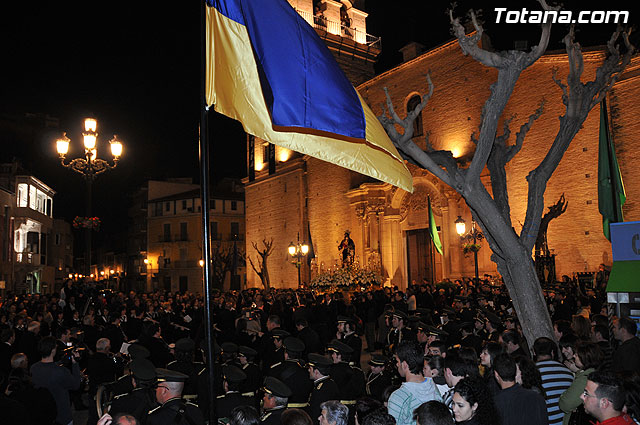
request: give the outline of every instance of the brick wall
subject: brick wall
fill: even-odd
[[[473,146],[469,137],[478,127],[482,105],[489,94],[490,84],[496,79],[496,71],[485,67],[462,55],[458,44],[452,42],[425,54],[377,77],[359,87],[359,91],[377,114],[384,99],[383,87],[389,88],[394,106],[402,117],[406,115],[406,103],[414,93],[424,94],[427,90],[425,75],[429,70],[435,87],[434,94],[422,114],[424,130],[430,133],[430,142],[435,149],[457,150],[461,154],[472,152]],[[565,214],[551,222],[548,233],[549,246],[557,255],[557,276],[585,270],[594,271],[600,262],[611,263],[610,245],[602,234],[601,217],[598,212],[597,175],[599,108],[595,107],[587,119],[583,128],[576,136],[550,181],[545,196],[545,205],[550,206],[564,193],[569,205]],[[520,230],[525,217],[527,193],[526,175],[540,163],[553,141],[559,127],[558,117],[564,113],[560,90],[551,79],[552,67],[558,67],[560,77],[566,79],[568,64],[565,55],[547,55],[523,73],[505,110],[504,117],[518,114],[511,126],[512,132],[510,143],[515,143],[515,134],[544,97],[546,101],[545,111],[528,134],[521,152],[512,160],[507,169],[512,219],[516,231]],[[635,143],[638,132],[636,94],[640,90],[634,80],[619,83],[613,92],[614,123],[620,163],[627,186],[628,201],[625,210],[627,220],[638,219],[637,197],[637,185],[631,185],[638,173],[638,167],[632,167],[640,153],[628,145]],[[591,80],[604,56],[598,52],[585,54],[583,81]],[[416,139],[423,147],[424,140]]]
[[[255,265],[258,255],[251,242],[256,242],[260,249],[264,248],[262,241],[273,239],[273,250],[268,259],[268,269],[272,286],[279,287],[297,287],[297,269],[290,262],[289,255],[287,250],[290,242],[296,242],[297,232],[300,232],[301,241],[305,236],[306,223],[303,215],[304,195],[304,172],[302,160],[298,159],[288,165],[277,174],[253,182],[246,185],[246,250],[247,256],[252,258]],[[261,282],[247,260],[247,278],[248,286],[261,287]],[[302,268],[303,277],[304,275],[306,268]]]

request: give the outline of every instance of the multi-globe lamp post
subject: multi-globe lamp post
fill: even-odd
[[[461,216],[457,216],[459,217],[455,220],[456,230],[461,239],[472,243],[469,249],[473,252],[474,256],[475,276],[475,283],[479,282],[478,259],[477,253],[480,248],[478,241],[484,239],[484,235],[481,231],[477,229],[475,220],[472,220],[472,224],[470,232],[466,232],[466,222]]]
[[[298,287],[301,287],[301,271],[302,259],[308,254],[309,250],[309,246],[303,242],[301,243],[299,239],[299,234],[298,232],[296,245],[292,241],[288,248],[288,253],[293,259],[292,263],[296,266],[297,270],[298,280]]]
[[[85,227],[85,275],[89,276],[91,272],[91,232],[94,227],[95,221],[91,216],[91,201],[92,183],[98,175],[103,173],[116,167],[122,154],[123,148],[122,142],[118,140],[116,135],[109,141],[113,163],[109,162],[97,157],[97,143],[98,139],[97,124],[97,120],[93,118],[86,118],[84,121],[83,143],[84,147],[84,155],[65,163],[66,157],[69,151],[70,140],[65,133],[56,142],[57,151],[60,157],[62,166],[70,169],[82,175],[86,183],[86,216],[83,222],[83,227]]]

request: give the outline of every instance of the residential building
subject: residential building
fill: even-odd
[[[147,290],[155,290],[203,292],[202,247],[201,202],[199,185],[191,184],[190,180],[175,180],[168,181],[148,181],[148,205],[146,262]],[[221,282],[215,281],[215,272],[213,285],[229,287],[234,286],[238,287],[245,282],[244,266],[241,260],[244,243],[245,223],[244,188],[236,180],[224,180],[215,187],[210,195],[210,229],[213,253],[225,253],[236,252],[236,267],[231,267],[225,272]]]

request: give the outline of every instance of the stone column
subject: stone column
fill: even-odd
[[[387,274],[387,276],[391,281],[391,285],[402,285],[404,278],[404,259],[402,243],[403,244],[402,232],[400,224],[401,216],[398,214],[392,214],[383,216],[383,241],[382,248],[383,256],[382,261],[383,267]]]
[[[446,250],[449,261],[448,260],[449,265],[448,276],[458,277],[463,275],[462,250],[459,237],[455,229],[455,221],[458,216],[458,209],[457,202],[454,196],[447,196],[448,214],[451,218],[447,225],[447,232],[451,236],[447,239],[451,242],[446,245],[447,249]]]

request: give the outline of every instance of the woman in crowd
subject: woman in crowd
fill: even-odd
[[[444,376],[444,361],[443,357],[435,355],[436,356],[425,356],[424,363],[424,367],[423,374],[425,377],[432,377],[437,388],[441,395],[446,393],[450,389],[446,383]]]
[[[458,383],[455,387],[452,402],[452,406],[455,422],[466,425],[494,425],[499,423],[499,417],[496,410],[491,396],[484,382],[481,378],[467,377]]]
[[[542,386],[541,376],[539,371],[532,360],[525,356],[519,355],[515,357],[516,363],[516,382],[526,389],[532,389],[540,394],[544,396],[544,392]]]
[[[576,347],[576,351],[574,355],[574,364],[577,369],[573,383],[559,398],[559,406],[561,410],[565,412],[563,424],[568,424],[572,415],[584,416],[584,411],[581,410],[583,405],[581,397],[585,389],[587,382],[587,378],[590,373],[596,371],[602,364],[604,357],[601,349],[596,343],[584,342],[580,342]],[[574,423],[580,424],[583,420],[579,420]]]
[[[575,373],[579,370],[575,364],[575,356],[576,346],[578,342],[578,338],[573,334],[568,334],[563,336],[559,340],[559,346],[563,356],[563,362],[565,366]]]
[[[592,330],[591,323],[587,318],[581,315],[574,315],[572,318],[571,328],[580,341],[584,341],[587,342],[591,341],[592,334]]]

